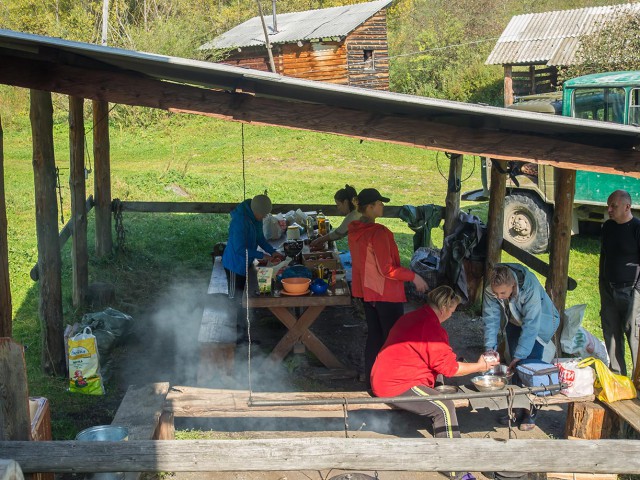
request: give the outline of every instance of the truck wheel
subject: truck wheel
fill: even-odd
[[[504,215],[504,226],[503,233],[504,237],[520,248],[528,252],[537,254],[546,252],[548,248],[550,227],[550,212],[548,207],[537,199],[522,193],[518,193],[506,196],[505,200]]]

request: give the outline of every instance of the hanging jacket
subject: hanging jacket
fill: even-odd
[[[222,257],[222,263],[225,268],[242,276],[246,276],[246,260],[245,251],[247,252],[249,265],[256,259],[260,259],[264,257],[264,253],[257,250],[258,246],[271,255],[275,250],[264,237],[262,221],[256,219],[250,207],[251,199],[248,199],[239,204],[231,213],[231,220],[229,228],[229,238]]]
[[[391,231],[383,225],[355,220],[350,223],[348,229],[348,241],[352,259],[352,293],[354,297],[362,298],[368,302],[382,301],[387,302],[401,303],[406,302],[404,287],[404,281],[413,281],[415,273],[408,269],[401,266],[398,249]]]
[[[485,331],[485,349],[490,350],[497,350],[498,335],[502,327],[501,321],[502,317],[506,322],[508,317],[506,309],[508,304],[511,314],[517,323],[521,323],[522,331],[515,352],[511,352],[512,358],[525,359],[530,355],[537,337],[545,343],[550,341],[559,325],[559,314],[550,298],[534,274],[529,269],[519,264],[505,263],[496,265],[503,265],[509,267],[516,280],[516,286],[512,295],[507,302],[499,300],[493,292],[489,284],[485,290],[483,301],[483,316]]]

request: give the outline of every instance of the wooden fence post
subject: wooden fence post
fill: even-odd
[[[4,168],[3,145],[3,133],[1,119],[0,120],[0,337],[12,337],[12,303],[10,285],[8,257],[8,244],[6,206],[4,186]]]
[[[506,162],[492,159],[489,208],[488,214],[487,237],[487,255],[485,271],[489,271],[495,264],[500,262],[501,258],[503,235],[504,213],[504,201],[506,193],[506,175],[499,172],[498,166],[506,171]]]
[[[31,440],[31,427],[28,396],[28,386],[24,356],[24,347],[9,338],[0,338],[0,440],[23,441]]]
[[[53,137],[53,111],[51,93],[37,90],[30,90],[30,114],[33,143],[33,164],[35,188],[36,223],[40,288],[39,313],[43,334],[42,357],[42,368],[45,373],[62,376],[66,373],[66,362],[64,353],[61,278],[61,257],[58,234],[58,213],[56,191],[56,179]]]
[[[93,108],[93,121],[94,125],[93,132],[94,164],[95,171],[94,176],[95,218],[95,235],[96,257],[102,257],[111,253],[113,244],[111,228],[111,201],[110,178],[110,155],[109,132],[109,119],[108,102],[95,100],[92,102]]]
[[[72,233],[72,293],[73,305],[77,307],[84,304],[88,287],[87,221],[86,202],[86,191],[84,161],[84,102],[82,98],[70,96],[69,101],[70,168],[70,178]]]
[[[452,233],[459,210],[460,206],[460,182],[463,163],[463,155],[457,154],[450,154],[450,165],[449,172],[447,193],[445,201],[445,212],[444,235],[445,238]]]

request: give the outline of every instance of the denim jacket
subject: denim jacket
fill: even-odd
[[[550,341],[559,325],[559,314],[550,298],[534,274],[527,268],[519,264],[506,263],[501,265],[508,266],[516,279],[516,286],[508,304],[512,315],[521,324],[522,330],[515,352],[511,352],[511,357],[523,359],[529,357],[537,337],[545,343]],[[506,302],[500,301],[493,292],[490,285],[485,289],[483,300],[483,311],[485,346],[486,350],[497,349],[498,335],[504,324],[500,324],[503,317],[506,323],[507,313],[505,309]]]

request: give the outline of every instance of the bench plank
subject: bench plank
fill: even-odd
[[[249,406],[249,390],[212,389],[181,386],[173,387],[167,396],[165,404],[165,410],[171,412],[177,417],[288,417],[343,417],[343,405],[315,405],[295,406],[255,407]],[[298,400],[313,400],[321,398],[340,399],[347,398],[348,411],[359,410],[396,410],[392,405],[380,403],[374,404],[348,404],[349,400],[372,398],[369,393],[361,391],[355,392],[254,392],[251,398],[255,401]],[[469,403],[467,399],[453,401],[457,408],[467,407]]]
[[[640,400],[636,398],[634,399],[617,401],[612,403],[603,403],[625,421],[634,429],[638,432],[640,432]]]
[[[222,264],[222,256],[216,256],[215,258],[207,294],[221,294],[228,295],[228,283],[226,275],[224,268]]]
[[[129,433],[128,440],[148,440],[153,439],[163,413],[163,407],[169,388],[169,382],[163,382],[138,386],[132,384],[128,389],[111,424],[128,428]]]

